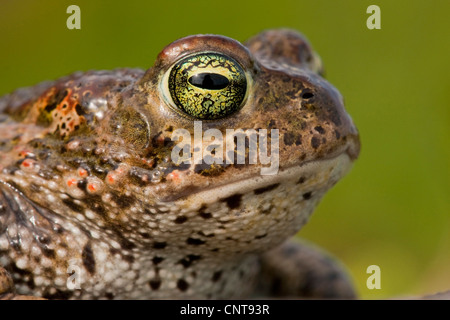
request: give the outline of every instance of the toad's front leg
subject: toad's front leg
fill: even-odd
[[[348,276],[340,264],[327,254],[302,242],[294,241],[288,241],[282,245],[264,254],[261,258],[261,275],[257,295],[261,296],[289,298],[336,299],[352,299],[356,298],[355,290]]]

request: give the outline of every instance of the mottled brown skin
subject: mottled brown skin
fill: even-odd
[[[352,286],[338,264],[317,251],[301,244],[283,243],[301,228],[324,193],[346,173],[359,153],[359,134],[346,112],[339,92],[321,77],[322,67],[319,59],[303,36],[292,30],[270,30],[250,39],[245,46],[234,40],[222,36],[200,35],[179,39],[163,49],[150,70],[124,69],[78,73],[33,87],[18,90],[0,99],[0,263],[12,274],[18,293],[49,298],[238,298],[253,296],[276,296],[330,298],[350,298],[355,296]],[[163,97],[161,82],[164,75],[175,62],[189,54],[206,51],[220,52],[238,61],[252,80],[247,98],[240,110],[222,119],[203,122],[203,129],[216,128],[224,133],[227,128],[260,129],[278,129],[280,138],[279,152],[280,174],[267,178],[259,178],[262,165],[175,165],[170,159],[172,147],[171,133],[179,127],[194,132],[194,118],[176,111]],[[71,261],[80,267],[84,279],[80,289],[67,289],[66,280],[73,272],[67,271]],[[13,292],[10,281],[2,279],[0,274],[0,292]]]

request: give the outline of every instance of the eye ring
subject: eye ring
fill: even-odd
[[[168,70],[163,78],[163,83],[164,95],[175,111],[180,112],[196,119],[205,120],[213,120],[226,117],[236,112],[243,106],[246,99],[249,85],[248,77],[242,66],[233,58],[217,52],[200,52],[184,57],[178,61]]]

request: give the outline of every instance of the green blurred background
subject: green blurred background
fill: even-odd
[[[362,142],[362,153],[352,172],[326,195],[309,223],[298,235],[317,243],[342,260],[348,268],[362,298],[373,299],[415,295],[450,289],[450,70],[449,66],[450,50],[450,1],[333,1],[289,1],[285,0],[265,1],[222,0],[198,1],[61,1],[24,1],[0,0],[0,96],[17,88],[35,84],[43,80],[54,79],[77,70],[108,69],[119,67],[150,67],[159,51],[173,40],[190,34],[207,33],[222,34],[242,41],[266,28],[287,27],[298,29],[307,36],[324,61],[328,80],[338,88],[345,97],[346,105],[360,131]],[[369,290],[366,286],[366,268],[373,264],[381,267],[381,290]],[[381,8],[381,30],[370,30],[366,28],[367,6],[375,4]],[[81,9],[81,30],[68,30],[66,7],[76,3]]]

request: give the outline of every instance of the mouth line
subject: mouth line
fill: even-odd
[[[242,194],[254,191],[258,189],[262,189],[291,180],[297,180],[302,176],[315,175],[318,171],[335,166],[339,167],[342,161],[346,173],[350,168],[355,159],[355,155],[350,146],[347,147],[320,159],[313,159],[284,167],[280,166],[277,174],[271,175],[265,175],[255,174],[248,176],[217,186],[194,189],[184,194],[177,197],[167,197],[161,202],[182,201],[187,201],[191,198],[201,198],[205,203],[209,203],[223,199],[238,194]],[[343,173],[340,178],[345,174]]]

